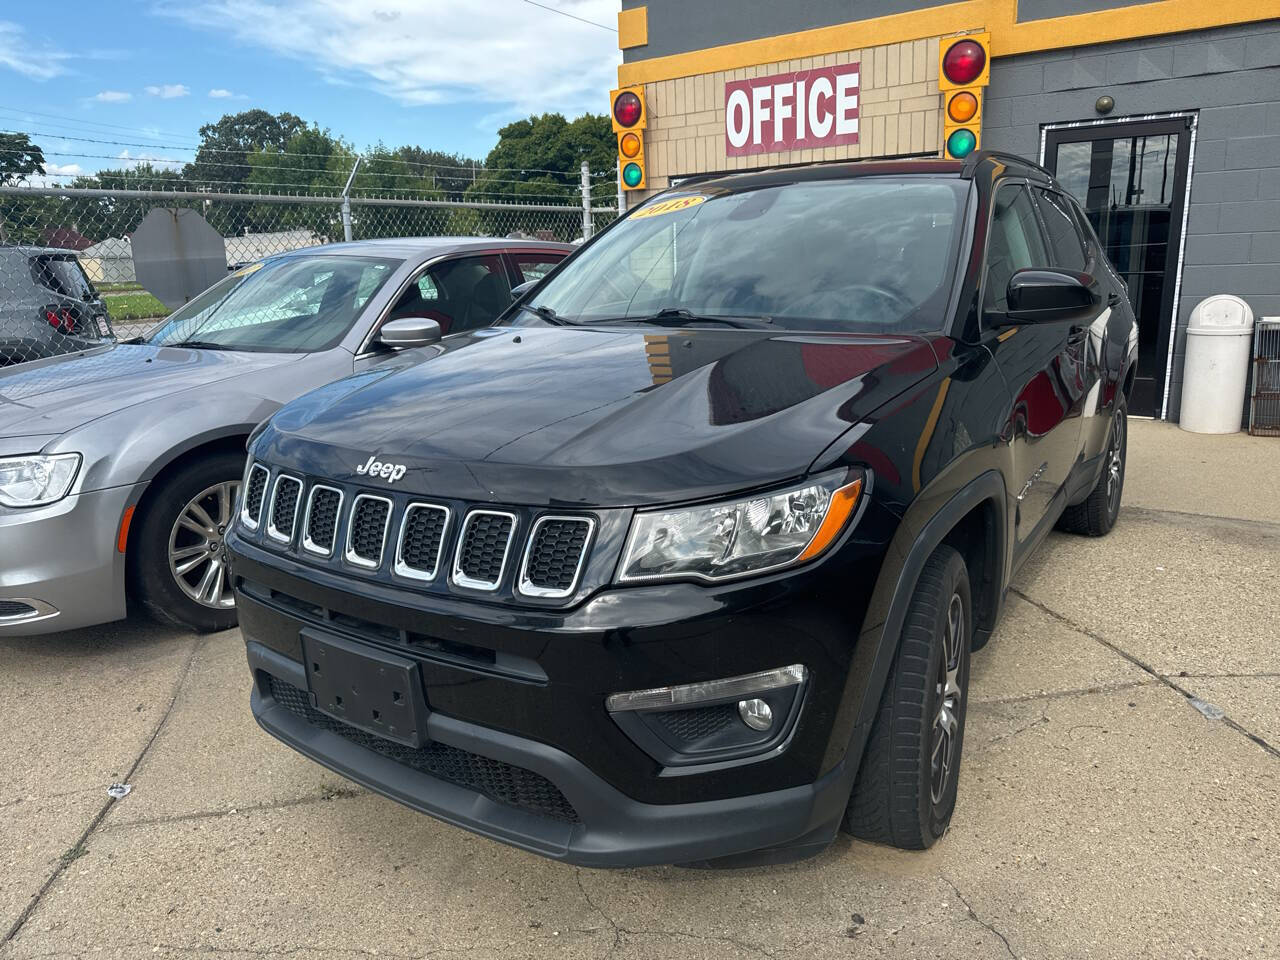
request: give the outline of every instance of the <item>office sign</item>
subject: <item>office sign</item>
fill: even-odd
[[[860,64],[852,64],[812,69],[725,83],[725,140],[727,157],[853,144],[858,142],[859,90]]]

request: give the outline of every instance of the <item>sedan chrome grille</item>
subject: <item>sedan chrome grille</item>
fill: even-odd
[[[562,598],[571,594],[576,587],[594,527],[594,521],[589,518],[577,517],[543,516],[535,522],[526,550],[519,580],[519,590],[526,595],[551,598]]]
[[[342,492],[336,488],[324,485],[317,485],[312,487],[309,495],[304,519],[302,545],[304,550],[324,556],[331,556],[333,552],[338,518],[341,508],[343,497]]]
[[[302,486],[300,479],[280,474],[276,480],[268,518],[267,531],[268,536],[277,541],[287,543],[292,539],[299,505]]]
[[[251,530],[256,530],[259,525],[263,501],[269,475],[269,471],[260,464],[254,464],[249,473],[244,499],[241,511],[241,519],[244,526]]]
[[[350,563],[369,569],[377,569],[381,564],[386,535],[392,504],[389,499],[367,494],[359,494],[354,500],[348,524],[345,558]]]
[[[515,515],[507,512],[488,510],[475,510],[467,515],[454,559],[453,580],[458,585],[475,589],[489,591],[496,590],[504,572],[516,521]]]
[[[433,580],[437,574],[449,516],[449,509],[436,505],[415,503],[409,505],[403,518],[394,567],[395,573],[401,576],[422,580]]]

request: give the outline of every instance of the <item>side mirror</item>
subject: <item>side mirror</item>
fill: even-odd
[[[511,297],[513,303],[519,300],[535,286],[540,280],[529,280],[517,285],[511,289]]]
[[[423,346],[438,342],[442,336],[441,328],[435,320],[418,317],[404,317],[384,323],[379,333],[379,342],[385,346],[397,349],[404,349]]]
[[[1093,279],[1086,274],[1051,269],[1029,268],[1017,271],[1010,279],[1007,289],[1008,318],[1018,322],[1046,322],[1083,318],[1101,302]]]

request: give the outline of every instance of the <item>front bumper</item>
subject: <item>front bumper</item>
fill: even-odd
[[[879,547],[865,542],[842,549],[811,568],[715,588],[673,583],[602,591],[578,606],[564,609],[520,609],[443,597],[337,574],[232,536],[228,538],[240,623],[254,677],[253,711],[260,725],[272,735],[333,770],[417,809],[471,830],[561,860],[595,867],[718,860],[751,853],[750,863],[816,853],[832,840],[845,808],[866,731],[852,725],[867,681],[851,668],[870,581],[864,572]],[[665,768],[623,731],[604,707],[610,693],[749,673],[801,662],[810,672],[795,725],[782,745],[749,758]],[[307,628],[414,659],[421,672],[427,709],[427,748],[412,751],[350,727],[320,712],[308,693],[301,635]],[[516,793],[544,790],[552,799],[531,805],[509,801],[512,782]],[[505,769],[474,780],[457,766],[494,764]],[[504,778],[493,790],[490,775]]]
[[[124,555],[115,548],[124,507],[136,499],[134,487],[118,487],[71,495],[49,506],[18,510],[0,507],[0,599],[26,602],[36,610],[36,614],[0,619],[0,637],[45,634],[121,619],[126,615]]]

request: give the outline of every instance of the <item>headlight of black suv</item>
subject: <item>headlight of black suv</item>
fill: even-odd
[[[624,583],[689,578],[717,581],[774,570],[813,559],[827,549],[839,536],[856,509],[864,482],[863,473],[842,468],[813,477],[789,488],[736,499],[687,507],[637,512],[632,522],[617,580]]]

